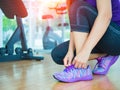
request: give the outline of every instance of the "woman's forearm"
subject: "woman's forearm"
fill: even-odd
[[[83,49],[87,50],[91,52],[92,50],[95,46],[100,40],[106,31],[109,25],[111,20],[111,16],[109,15],[98,15],[95,21],[91,31],[83,47]]]

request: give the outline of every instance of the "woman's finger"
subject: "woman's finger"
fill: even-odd
[[[74,61],[73,59],[72,64],[75,65],[75,60]]]
[[[68,58],[66,58],[62,61],[64,61],[64,66],[68,66]]]
[[[82,66],[82,68],[87,68],[87,64],[85,62]]]

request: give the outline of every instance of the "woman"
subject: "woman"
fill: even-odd
[[[54,61],[58,64],[62,64],[66,67],[64,71],[57,73],[53,75],[56,79],[65,82],[72,82],[84,80],[92,80],[93,78],[92,74],[99,74],[106,75],[112,64],[113,64],[117,61],[120,53],[120,1],[118,0],[83,0],[85,1],[77,0],[71,0],[74,2],[70,3],[69,0],[68,1],[70,6],[69,11],[69,16],[71,29],[70,36],[70,41],[65,42],[58,46],[53,50],[51,54]],[[87,64],[88,60],[97,60],[98,62],[95,67],[93,71],[91,69],[89,65]]]

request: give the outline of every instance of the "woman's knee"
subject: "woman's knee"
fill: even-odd
[[[62,65],[63,63],[63,62],[60,57],[58,52],[59,52],[57,49],[57,47],[53,49],[51,53],[51,56],[53,60],[56,64],[58,64]]]
[[[69,42],[70,41],[65,41],[67,42],[64,42],[56,47],[52,50],[51,55],[52,58],[55,63],[63,65],[63,60],[68,50]]]

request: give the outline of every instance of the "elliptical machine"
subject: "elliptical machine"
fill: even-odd
[[[53,28],[48,24],[50,24],[49,20],[54,18],[52,17],[54,16],[47,14],[49,15],[44,15],[43,14],[42,19],[46,20],[47,24],[44,35],[43,36],[43,40],[42,38],[43,44],[43,48],[46,49],[52,49],[64,41],[64,31],[62,28],[62,35],[60,36],[55,33],[54,34]],[[68,8],[65,6],[59,6],[59,3],[56,3],[58,4],[54,7],[49,7],[49,9],[52,9],[56,11],[56,14],[58,14],[62,16],[63,15],[67,13],[66,9]],[[57,25],[59,26],[57,27],[60,27],[65,28],[63,27],[68,26],[68,23],[64,23],[63,21]]]
[[[60,36],[55,33],[54,33],[53,29],[49,24],[49,22],[50,24],[49,19],[53,19],[53,16],[51,15],[43,15],[42,19],[45,19],[47,22],[47,26],[46,26],[44,34],[42,39],[43,43],[43,47],[45,50],[49,50],[52,49],[61,43],[62,43],[62,40]]]

